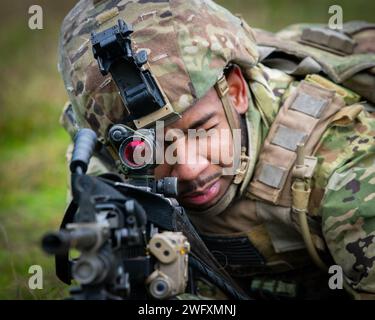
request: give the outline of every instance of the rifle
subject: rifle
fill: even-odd
[[[121,163],[121,171],[126,174],[127,180],[116,174],[108,174],[96,177],[86,175],[87,168],[97,142],[96,133],[89,129],[81,129],[76,136],[70,168],[73,199],[64,216],[59,232],[47,234],[42,241],[42,247],[47,253],[55,255],[56,273],[59,279],[68,284],[74,279],[79,285],[70,291],[71,299],[172,299],[182,292],[197,294],[194,282],[194,277],[202,277],[218,287],[231,298],[244,299],[248,298],[223,269],[207,248],[188,218],[184,210],[177,202],[177,177],[167,177],[156,181],[153,174],[157,144],[154,128],[143,128],[136,131],[123,124],[115,124],[109,130],[108,137],[112,150],[118,150]],[[157,83],[149,71],[141,67],[148,61],[145,52],[133,53],[130,43],[131,28],[122,20],[117,25],[92,36],[93,52],[103,76],[110,72],[117,85],[127,110],[130,115],[124,123],[147,115],[160,109],[166,103]],[[80,256],[75,259],[68,259],[71,248],[80,251]],[[143,162],[136,161],[134,157],[138,150],[138,155],[149,154]]]

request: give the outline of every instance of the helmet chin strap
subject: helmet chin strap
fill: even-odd
[[[242,146],[240,142],[235,140],[234,130],[237,129],[241,130],[240,122],[238,120],[238,115],[235,110],[229,97],[229,88],[224,74],[218,81],[215,86],[215,88],[222,103],[230,129],[231,130],[234,144],[234,155],[238,155],[241,151],[240,159],[237,159],[234,164],[236,169],[235,174],[231,183],[223,197],[214,205],[206,210],[199,211],[189,210],[188,208],[187,213],[190,215],[198,218],[200,216],[204,217],[211,216],[217,216],[227,208],[233,200],[238,192],[240,184],[242,183],[249,165],[250,158],[247,154],[247,150],[246,146]]]
[[[234,165],[236,169],[233,181],[232,183],[238,185],[242,183],[244,179],[248,166],[250,158],[247,154],[247,148],[238,141],[235,138],[234,130],[241,130],[240,121],[238,121],[238,114],[233,106],[229,96],[229,87],[224,74],[222,75],[215,85],[215,88],[222,103],[226,116],[232,135],[234,146]],[[240,154],[239,160],[236,156]]]

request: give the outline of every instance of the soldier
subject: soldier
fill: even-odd
[[[175,164],[162,163],[155,170],[156,177],[177,176],[181,193],[178,200],[187,210],[189,217],[207,246],[226,270],[246,292],[256,297],[278,298],[323,298],[345,296],[343,291],[329,289],[327,266],[336,264],[343,268],[346,291],[356,298],[370,298],[375,291],[375,121],[373,111],[375,82],[374,25],[358,22],[345,25],[345,32],[332,31],[321,26],[294,26],[276,34],[251,29],[246,22],[209,0],[131,1],[109,1],[81,0],[64,20],[60,43],[59,66],[70,98],[62,117],[62,123],[72,136],[80,127],[90,127],[97,133],[101,146],[90,166],[91,174],[119,171],[117,155],[108,142],[108,131],[113,124],[123,123],[126,114],[119,92],[110,76],[103,77],[93,56],[89,33],[105,30],[122,19],[133,26],[132,40],[135,51],[146,50],[148,54],[147,68],[159,84],[162,92],[173,112],[163,115],[167,122],[166,133],[178,129],[230,130],[234,135],[209,137],[206,155],[197,148],[194,161],[181,161]],[[233,175],[223,175],[229,160],[216,156],[221,150],[235,144],[234,130],[242,131],[239,153],[231,154],[229,164],[233,166],[236,154],[240,158]],[[187,136],[181,136],[175,142],[177,157],[186,146]],[[209,294],[202,285],[199,295]]]

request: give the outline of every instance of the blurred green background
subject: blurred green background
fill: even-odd
[[[43,254],[39,248],[40,238],[48,230],[57,229],[63,214],[66,198],[66,178],[65,150],[69,142],[69,137],[59,126],[58,120],[62,107],[66,100],[65,91],[57,70],[57,48],[59,28],[63,18],[77,1],[2,0],[0,15],[0,197],[0,299],[57,299],[65,297],[68,289],[55,278],[53,259]],[[368,0],[340,0],[336,1],[310,0],[299,1],[285,0],[217,0],[219,4],[223,5],[235,13],[241,13],[251,26],[275,31],[289,24],[301,22],[312,22],[327,23],[330,16],[328,10],[330,5],[337,4],[342,6],[344,14],[344,21],[363,19],[374,22],[375,2]],[[34,4],[41,5],[44,11],[44,30],[29,30],[28,25],[28,8]],[[44,287],[41,291],[28,289],[29,269],[30,265],[42,265],[44,273]]]

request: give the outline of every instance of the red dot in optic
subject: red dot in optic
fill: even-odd
[[[144,164],[142,163],[137,163],[134,159],[134,154],[137,148],[141,148],[142,152],[141,154],[144,158],[146,144],[145,143],[144,141],[139,140],[135,140],[130,142],[126,145],[124,152],[124,156],[126,161],[127,162],[131,165],[137,167],[137,166],[141,166]]]

